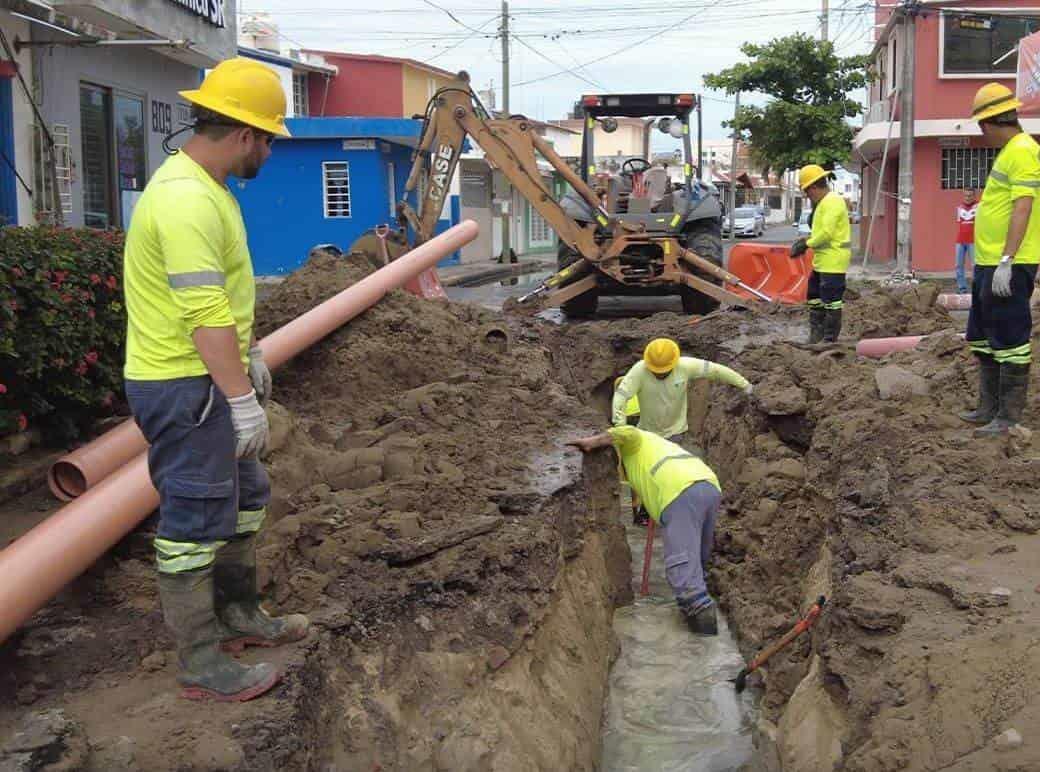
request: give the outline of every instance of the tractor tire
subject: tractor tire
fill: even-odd
[[[693,226],[686,240],[686,247],[700,256],[721,267],[723,263],[723,247],[720,224],[716,221],[709,221],[704,223],[698,223]],[[684,313],[691,315],[706,315],[720,306],[717,300],[687,286],[679,287]],[[718,284],[718,282],[700,274],[699,278]]]
[[[585,318],[594,316],[598,310],[599,288],[594,288],[572,299],[561,304],[561,309],[564,315],[569,318]],[[558,270],[565,268],[581,258],[580,254],[570,249],[565,243],[561,242],[558,248]]]

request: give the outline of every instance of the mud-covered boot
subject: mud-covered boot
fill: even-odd
[[[984,426],[974,430],[974,437],[991,437],[1003,435],[1020,422],[1027,398],[1029,374],[1029,365],[1021,365],[1002,363],[1000,365],[997,416]]]
[[[823,330],[823,343],[833,343],[837,342],[842,326],[843,309],[839,308],[837,309],[824,309]]]
[[[308,618],[300,613],[281,617],[270,617],[260,606],[257,586],[255,549],[256,533],[246,536],[237,536],[217,551],[214,567],[217,615],[224,628],[222,646],[227,651],[240,652],[247,646],[272,647],[300,640],[307,635],[309,628]]]
[[[1000,380],[1000,365],[989,355],[976,355],[978,360],[980,377],[978,407],[973,410],[959,413],[959,418],[969,423],[980,425],[986,425],[996,417],[998,406],[998,395]]]
[[[809,322],[810,328],[808,342],[810,344],[818,344],[823,340],[824,332],[824,323],[825,309],[817,307],[811,307],[809,310]]]
[[[708,604],[695,609],[690,607],[680,607],[689,628],[694,634],[710,636],[718,635],[716,604],[709,600]]]
[[[159,574],[160,597],[165,621],[175,637],[180,668],[177,680],[184,688],[181,696],[194,700],[211,699],[219,701],[245,701],[265,693],[279,681],[281,674],[276,666],[266,663],[249,666],[234,661],[220,650],[221,629],[214,612],[213,570],[212,566],[192,571]]]
[[[650,517],[646,509],[641,504],[633,511],[633,526],[646,527],[649,525]]]

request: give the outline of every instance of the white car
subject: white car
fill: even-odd
[[[735,218],[736,227],[736,236],[743,236],[758,237],[762,235],[765,229],[764,217],[753,206],[735,208],[734,217],[726,216],[722,227],[723,233],[729,234],[732,222]]]
[[[797,227],[799,236],[807,237],[811,235],[811,228],[809,224],[809,219],[811,210],[807,209],[804,209],[801,214]]]

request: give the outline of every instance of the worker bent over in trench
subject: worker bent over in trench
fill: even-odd
[[[154,174],[137,205],[125,243],[125,287],[128,315],[126,393],[136,422],[149,443],[148,470],[160,497],[156,551],[162,613],[176,641],[184,697],[244,701],[268,691],[280,678],[279,668],[271,664],[243,665],[230,658],[223,650],[237,651],[246,645],[273,646],[305,637],[309,622],[302,614],[272,619],[259,606],[256,572],[256,542],[270,495],[269,480],[259,457],[267,439],[268,425],[263,406],[271,395],[271,377],[253,337],[255,285],[242,215],[225,182],[229,174],[251,180],[269,157],[275,135],[289,136],[283,121],[287,100],[276,75],[261,63],[239,58],[220,63],[195,91],[180,92],[193,106],[195,135]]]
[[[666,576],[678,602],[679,608],[691,630],[697,634],[713,635],[717,633],[716,607],[707,590],[704,572],[713,548],[714,532],[721,499],[721,489],[716,475],[707,464],[678,445],[653,433],[629,426],[620,426],[600,434],[566,443],[586,453],[613,445],[619,456],[629,483],[653,519],[663,528]]]

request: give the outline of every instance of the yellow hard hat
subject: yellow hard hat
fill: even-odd
[[[1011,89],[999,83],[991,82],[981,87],[976,93],[972,109],[972,119],[976,121],[982,121],[1019,108],[1023,105],[1015,96]]]
[[[674,369],[680,358],[680,350],[678,345],[674,340],[666,338],[659,338],[651,341],[644,350],[644,360],[648,369],[653,373],[660,374],[666,373]]]
[[[807,189],[820,179],[831,174],[821,166],[814,164],[809,164],[801,168],[799,172],[799,186],[803,191]]]
[[[270,69],[260,62],[242,57],[238,57],[222,61],[208,74],[198,89],[178,92],[181,96],[193,104],[270,134],[286,137],[291,136],[284,122],[286,110],[286,97],[278,76]]]

